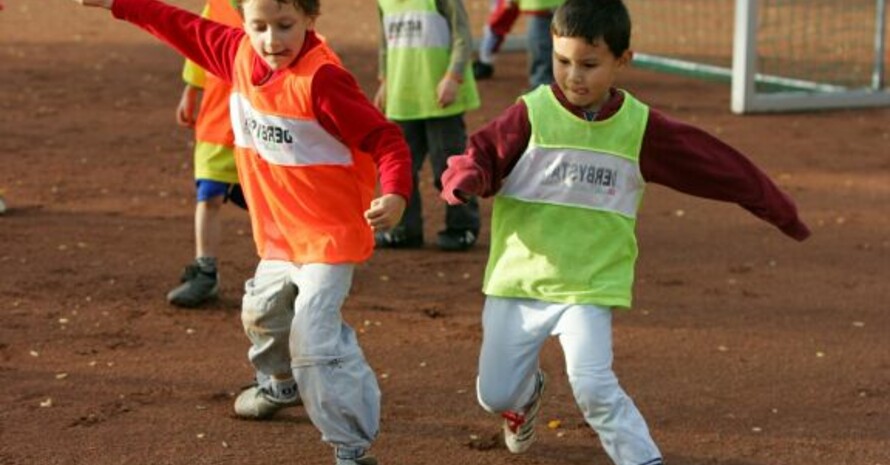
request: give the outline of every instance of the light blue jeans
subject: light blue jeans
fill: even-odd
[[[247,281],[242,304],[242,320],[245,332],[252,343],[248,356],[256,371],[257,380],[262,383],[272,375],[292,372],[307,414],[312,422],[322,434],[322,440],[334,446],[341,457],[358,456],[369,447],[379,432],[380,392],[375,375],[366,361],[353,329],[342,320],[341,309],[352,283],[354,265],[298,264],[286,261],[261,260],[253,278]]]

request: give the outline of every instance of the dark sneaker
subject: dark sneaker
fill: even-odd
[[[338,458],[336,461],[336,465],[378,465],[376,458],[370,455],[365,455],[361,457],[354,459],[342,459]]]
[[[478,61],[474,61],[472,65],[473,75],[476,80],[484,80],[492,78],[494,71],[493,65],[485,63]]]
[[[375,233],[375,248],[380,249],[403,249],[422,248],[424,243],[423,239],[423,235],[409,235],[402,229],[396,228],[389,231]]]
[[[254,385],[242,391],[235,400],[234,409],[237,416],[248,419],[261,420],[270,418],[276,413],[285,408],[303,404],[298,396],[288,399],[276,399],[267,388]]]
[[[353,454],[342,454],[343,451],[337,449],[335,457],[335,465],[378,465],[378,462],[375,457],[362,451],[360,456],[356,457],[352,457]],[[339,457],[341,454],[350,458]]]
[[[547,380],[545,374],[539,370],[536,376],[536,388],[532,399],[522,412],[507,411],[502,414],[504,420],[503,427],[505,443],[509,451],[515,454],[519,454],[525,452],[534,442],[536,438],[535,426],[543,395]]]
[[[438,237],[437,244],[439,248],[444,251],[464,251],[470,249],[475,243],[477,239],[476,233],[470,230],[445,230],[438,233]]]
[[[180,279],[181,284],[172,290],[167,295],[167,299],[169,303],[180,307],[189,308],[197,307],[203,303],[217,298],[219,294],[219,281],[217,272],[208,273],[202,270],[196,263],[187,265]]]

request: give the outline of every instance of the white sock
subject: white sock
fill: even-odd
[[[270,379],[269,388],[273,397],[278,400],[286,402],[292,401],[298,398],[299,395],[297,385],[294,379],[279,380],[275,379]]]

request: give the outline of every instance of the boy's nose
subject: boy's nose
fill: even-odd
[[[582,73],[580,67],[570,67],[568,75],[570,80],[575,81],[580,81],[582,77]]]
[[[264,37],[264,43],[267,48],[267,50],[272,51],[272,48],[278,44],[278,38],[276,33],[270,29],[266,33]]]

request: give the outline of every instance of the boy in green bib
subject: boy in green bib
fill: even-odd
[[[741,153],[698,128],[670,118],[613,85],[618,75],[631,62],[629,13],[621,0],[569,0],[556,11],[552,24],[554,83],[529,93],[472,136],[466,154],[451,158],[443,177],[442,197],[450,204],[460,204],[471,196],[494,196],[490,255],[483,283],[486,300],[482,318],[483,334],[477,385],[479,403],[487,410],[503,417],[506,446],[513,453],[525,452],[535,439],[535,424],[547,379],[539,367],[539,351],[549,335],[558,336],[564,352],[567,374],[577,403],[587,423],[596,431],[605,451],[616,465],[661,465],[662,457],[639,410],[620,386],[612,367],[612,310],[630,308],[637,248],[635,226],[639,206],[647,183],[658,183],[691,195],[738,204],[796,240],[804,240],[810,233],[789,197]]]
[[[393,230],[375,233],[375,243],[377,248],[418,248],[424,246],[422,208],[418,185],[418,174],[425,159],[429,155],[435,187],[441,191],[441,175],[450,156],[462,153],[466,147],[466,131],[463,116],[464,112],[480,107],[479,98],[470,65],[472,42],[467,14],[461,0],[378,0],[382,28],[379,66],[380,84],[374,102],[387,116],[401,127],[412,154],[414,188],[402,221]],[[437,244],[440,249],[448,251],[468,250],[476,241],[480,228],[478,206],[474,198],[464,204],[446,206],[445,229],[438,233]]]

